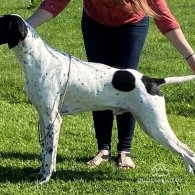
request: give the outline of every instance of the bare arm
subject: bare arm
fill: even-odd
[[[178,29],[170,31],[164,35],[167,37],[167,38],[172,44],[181,54],[187,61],[193,72],[195,73],[195,56],[194,51],[189,44],[184,35],[181,29]],[[186,59],[187,58],[189,59]]]
[[[48,21],[54,17],[53,14],[52,14],[49,12],[45,10],[41,9],[37,9],[37,11],[31,16],[27,19],[27,21],[31,26],[35,28],[40,25]]]

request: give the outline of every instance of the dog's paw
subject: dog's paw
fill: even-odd
[[[56,177],[56,172],[54,172],[48,176],[42,175],[40,175],[39,184],[41,184],[41,185],[46,183],[51,179],[55,179]]]
[[[189,174],[195,174],[195,166],[192,165],[188,165],[186,168],[186,172]]]
[[[43,177],[39,180],[39,184],[42,185],[47,183],[50,179],[50,177]]]

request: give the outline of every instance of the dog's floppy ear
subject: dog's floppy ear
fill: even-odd
[[[25,23],[22,18],[16,15],[5,15],[0,17],[0,44],[2,44],[7,43],[10,49],[11,48],[15,47],[18,44],[20,40],[24,40],[27,34],[27,28],[25,24]]]

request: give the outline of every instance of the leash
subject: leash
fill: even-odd
[[[38,121],[38,131],[39,143],[42,144],[47,138],[48,137],[51,130],[56,120],[58,115],[60,114],[60,110],[62,109],[63,103],[66,93],[67,90],[70,77],[71,68],[71,64],[72,60],[71,55],[68,54],[69,60],[69,65],[68,69],[67,80],[65,84],[64,91],[63,95],[61,97],[60,104],[58,108],[58,112],[55,117],[53,122],[49,128],[49,130],[43,139],[41,139],[41,134],[40,125],[40,121]]]

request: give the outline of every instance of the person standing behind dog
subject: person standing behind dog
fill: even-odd
[[[84,8],[82,18],[82,30],[85,48],[88,61],[93,62],[101,63],[114,66],[120,68],[126,68],[137,69],[139,60],[148,31],[149,23],[149,16],[153,17],[158,28],[181,54],[186,60],[191,69],[195,72],[195,53],[187,41],[180,28],[180,26],[170,11],[164,0],[83,0]],[[113,114],[111,110],[93,112],[93,117],[98,149],[97,155],[87,163],[91,166],[98,166],[104,161],[109,159],[111,148],[111,139],[113,120]],[[131,113],[127,113],[116,116],[118,131],[118,143],[117,147],[118,153],[118,161],[117,163],[120,168],[135,168],[135,165],[130,156],[131,143],[133,138],[135,121]],[[66,7],[70,0],[45,0],[35,12],[27,21],[31,26],[36,27],[46,22],[56,16]]]

